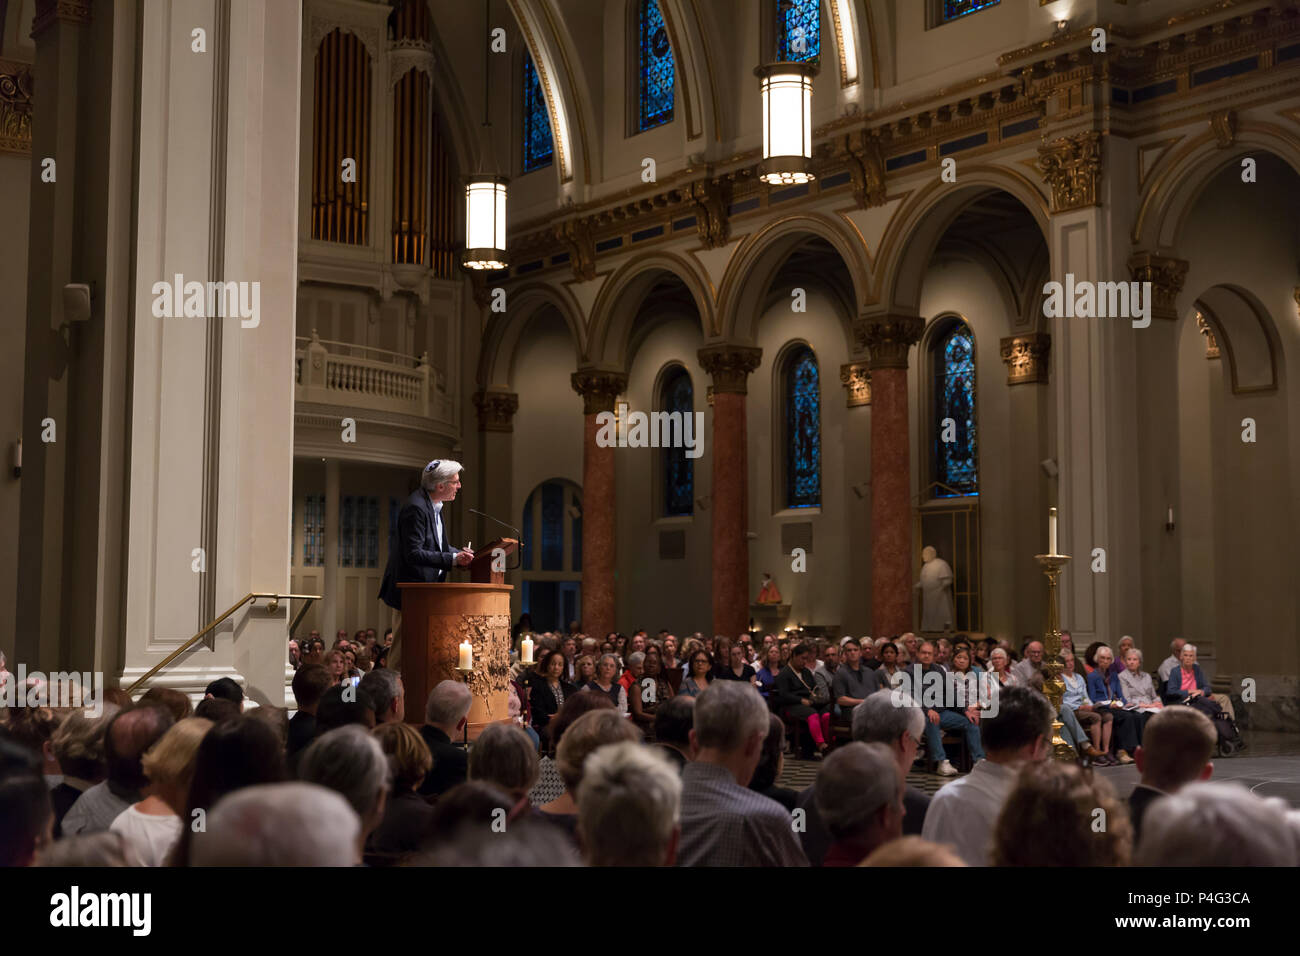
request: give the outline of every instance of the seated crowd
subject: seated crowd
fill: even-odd
[[[615,635],[598,642],[574,630],[570,635],[535,635],[536,661],[514,663],[509,680],[510,719],[489,724],[466,746],[471,690],[462,681],[442,681],[429,692],[421,723],[408,722],[402,679],[384,664],[392,638],[361,631],[354,645],[343,633],[328,654],[316,634],[293,650],[295,714],[273,706],[249,707],[235,680],[215,680],[195,708],[182,692],[155,687],[137,701],[110,691],[97,718],[79,708],[19,707],[0,711],[0,862],[7,866],[544,865],[638,866],[1295,865],[1300,861],[1300,814],[1236,785],[1209,783],[1217,737],[1214,714],[1190,704],[1210,696],[1193,647],[1179,642],[1153,682],[1131,641],[1090,646],[1079,674],[1070,643],[1063,648],[1065,695],[1059,716],[1081,761],[1050,760],[1054,712],[1042,688],[1043,646],[1031,640],[1018,652],[994,640],[897,638],[815,644],[779,638]],[[936,672],[956,678],[985,675],[997,697],[921,705],[904,677]],[[780,786],[788,736],[792,751],[819,761],[813,784],[800,792]],[[920,765],[954,777],[955,747],[971,769],[930,797],[907,782]],[[1092,767],[1134,761],[1142,779],[1127,802]],[[1096,808],[1106,812],[1107,826],[1094,828]]]

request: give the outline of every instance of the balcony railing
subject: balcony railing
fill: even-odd
[[[427,363],[427,353],[416,359],[402,354],[350,343],[321,340],[314,331],[310,338],[299,337],[295,368],[295,397],[297,401],[393,412],[447,420],[451,417],[450,399],[438,372]]]

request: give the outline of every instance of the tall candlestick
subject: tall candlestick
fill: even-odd
[[[463,642],[459,644],[459,662],[458,667],[462,670],[471,670],[473,666],[473,654],[472,645],[468,642]]]
[[[1053,507],[1049,511],[1049,541],[1048,554],[1053,555],[1057,554],[1057,509]]]

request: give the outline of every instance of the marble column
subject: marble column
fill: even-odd
[[[510,524],[518,524],[519,516],[515,514],[512,498],[513,456],[513,418],[519,407],[518,394],[498,389],[486,389],[477,392],[471,397],[477,413],[479,446],[478,465],[479,509]],[[486,545],[490,541],[513,533],[488,520],[465,515],[474,522],[472,540]],[[519,559],[512,557],[507,564],[512,565]]]
[[[860,344],[868,349],[872,391],[871,444],[871,547],[872,557],[871,606],[873,635],[897,635],[913,628],[913,555],[907,376],[909,348],[918,341],[925,323],[917,316],[887,314],[860,319],[854,330]]]
[[[711,375],[713,383],[712,518],[712,625],[714,634],[736,635],[747,629],[749,620],[747,450],[746,388],[747,376],[760,365],[762,352],[760,348],[722,343],[701,348],[698,353],[702,367]]]
[[[602,447],[597,441],[599,413],[614,411],[616,398],[628,387],[626,373],[606,369],[588,368],[572,373],[572,387],[584,398],[584,429],[582,553],[582,626],[586,632],[599,638],[616,629],[616,500],[614,446]]]

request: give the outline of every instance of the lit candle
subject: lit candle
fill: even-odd
[[[531,638],[525,636],[521,642],[522,663],[533,663],[533,655],[534,643]]]
[[[1048,553],[1054,555],[1057,553],[1057,509],[1052,507],[1049,511],[1049,544]]]
[[[459,644],[459,668],[463,670],[471,670],[473,665],[472,646],[469,642],[463,642]]]

